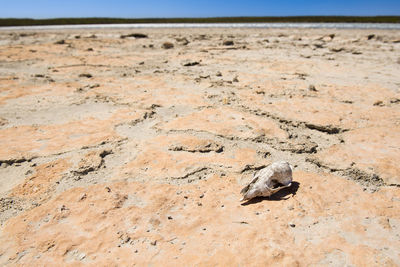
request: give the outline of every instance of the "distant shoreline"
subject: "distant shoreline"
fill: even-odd
[[[222,17],[200,18],[143,18],[139,19],[121,18],[64,18],[42,19],[16,18],[0,18],[0,27],[25,26],[36,26],[59,25],[79,25],[102,24],[145,24],[178,23],[400,23],[400,16],[292,16],[288,17]]]
[[[81,30],[90,29],[94,30],[115,29],[175,29],[188,29],[211,28],[242,29],[339,29],[380,30],[400,30],[400,23],[138,23],[134,24],[84,24],[62,25],[43,25],[21,26],[14,26],[0,27],[0,31],[24,31],[33,30],[37,31],[42,30]]]

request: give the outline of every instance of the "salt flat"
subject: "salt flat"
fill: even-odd
[[[396,266],[400,264],[400,94],[400,32],[395,30],[281,29],[88,29],[1,31],[0,39],[0,265],[87,265],[240,266],[292,265],[307,266]],[[258,199],[240,205],[240,189],[250,181],[254,172],[277,160],[286,160],[294,166],[293,185],[270,198]]]

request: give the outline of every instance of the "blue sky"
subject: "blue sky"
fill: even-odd
[[[334,1],[328,0],[282,0],[278,1],[258,0],[233,0],[229,1],[211,0],[172,0],[168,1],[156,0],[113,0],[109,1],[101,0],[0,0],[0,17],[5,18],[9,17],[42,18],[69,17],[117,17],[132,18],[155,17],[207,17],[230,16],[284,16],[307,15],[400,15],[400,0],[354,0],[338,0]]]

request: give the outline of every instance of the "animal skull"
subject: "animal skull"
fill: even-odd
[[[244,196],[240,201],[250,200],[251,199],[260,196],[269,196],[284,188],[291,186],[292,178],[292,169],[291,165],[287,162],[283,161],[278,161],[280,162],[275,162],[266,167],[262,169],[258,172],[254,174],[253,179],[247,186],[242,189],[240,193]]]

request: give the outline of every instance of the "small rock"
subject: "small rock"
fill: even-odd
[[[296,226],[293,222],[289,222],[288,225],[293,228]]]
[[[217,77],[221,77],[222,75],[222,74],[219,70],[216,74]],[[399,60],[400,60],[400,59],[399,58]]]
[[[147,38],[149,37],[145,34],[139,33],[131,33],[133,34],[121,35],[120,38],[123,39],[124,39],[128,37],[133,37],[137,39],[140,38]]]
[[[198,65],[201,63],[197,61],[190,61],[185,63],[184,62],[183,66],[193,66]]]
[[[227,46],[231,46],[235,44],[234,43],[232,40],[225,40],[223,43],[223,45]]]
[[[260,94],[265,95],[265,91],[263,90],[256,90],[256,94]]]
[[[78,76],[80,77],[84,77],[89,78],[93,77],[91,74],[87,73],[83,73]]]
[[[198,79],[207,79],[211,77],[208,75],[200,75]]]
[[[157,240],[155,240],[150,243],[152,246],[156,246],[157,242]]]
[[[315,48],[324,48],[324,44],[318,43],[314,43],[316,44],[313,44]]]
[[[308,91],[312,91],[317,92],[318,91],[314,85],[309,85],[308,89],[310,90]]]
[[[391,104],[398,103],[400,103],[400,99],[398,98],[391,98],[390,101]]]
[[[60,40],[56,42],[54,43],[56,44],[60,44],[58,45],[66,44],[65,40]]]
[[[174,45],[173,44],[169,42],[166,42],[162,44],[162,48],[166,49],[170,49],[174,47]]]
[[[125,238],[124,236],[121,242],[123,244],[127,243],[132,239],[130,237],[126,235]]]
[[[379,100],[377,101],[372,105],[377,106],[384,106],[384,105],[383,101]]]
[[[5,119],[0,117],[0,126],[2,126],[8,124],[8,120]]]
[[[184,45],[186,45],[190,43],[186,38],[176,38],[175,40],[181,44]]]
[[[168,216],[168,218],[167,216],[168,220],[172,220],[173,219],[172,216]]]
[[[62,211],[69,210],[65,205],[62,205],[60,209]]]
[[[346,50],[342,47],[338,48],[332,48],[329,50],[336,53],[339,52]]]

